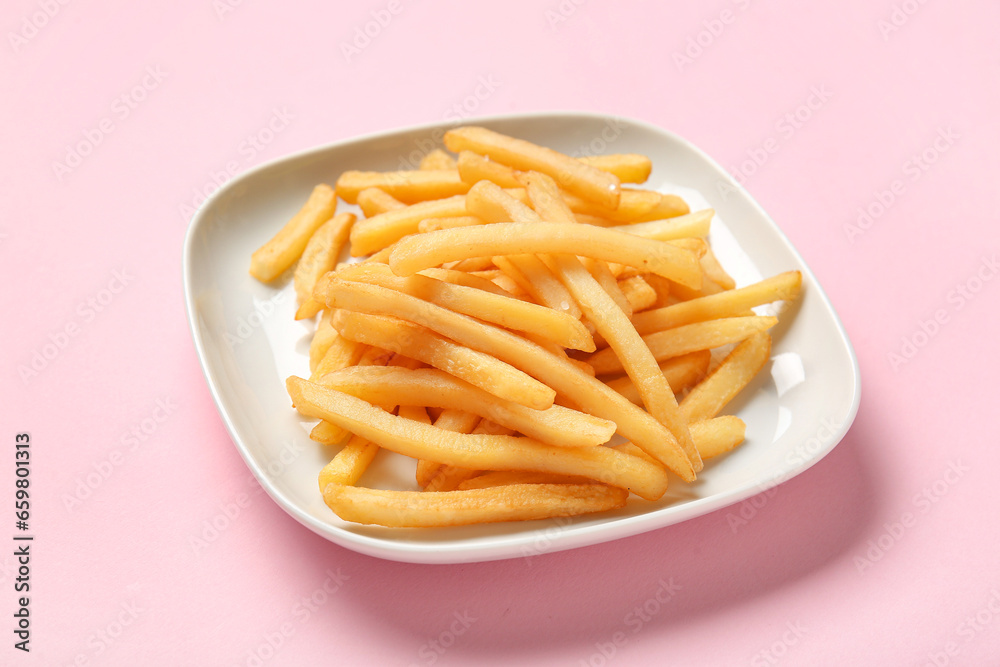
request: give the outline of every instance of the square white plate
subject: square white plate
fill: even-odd
[[[288,275],[271,287],[258,282],[248,274],[251,253],[273,235],[301,206],[316,183],[334,183],[341,171],[413,169],[451,125],[437,124],[387,132],[328,145],[282,158],[241,175],[218,190],[195,214],[186,237],[184,264],[186,301],[193,338],[211,393],[234,442],[261,485],[280,506],[311,530],[349,549],[392,560],[427,563],[471,562],[533,555],[598,543],[660,528],[723,508],[801,473],[825,456],[843,437],[855,417],[860,397],[859,369],[851,345],[829,301],[808,268],[775,223],[736,182],[700,150],[673,134],[639,121],[581,113],[541,113],[474,119],[474,123],[574,155],[636,152],[651,156],[654,168],[646,187],[682,195],[694,210],[712,206],[716,211],[710,241],[720,260],[740,286],[783,271],[798,269],[803,273],[803,295],[785,310],[773,335],[772,362],[726,411],[747,422],[747,441],[732,454],[708,462],[698,481],[688,485],[674,477],[668,495],[654,504],[633,497],[626,508],[613,513],[580,518],[435,529],[391,529],[351,524],[338,519],[325,505],[318,488],[317,474],[333,453],[308,439],[309,423],[292,410],[283,383],[288,375],[308,376],[308,346],[314,324],[294,321],[295,295]],[[415,488],[412,462],[383,451],[361,481],[365,485],[386,488]]]

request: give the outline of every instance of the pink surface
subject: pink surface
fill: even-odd
[[[3,268],[0,493],[5,512],[0,541],[13,545],[14,434],[28,431],[32,439],[31,653],[14,650],[15,547],[0,547],[0,664],[401,665],[518,664],[987,665],[1000,656],[1000,533],[996,405],[998,266],[1000,59],[995,36],[1000,10],[995,3],[845,2],[823,6],[786,0],[691,3],[466,3],[425,0],[299,6],[219,0],[191,4],[15,0],[3,7],[0,259]],[[383,129],[468,115],[552,109],[580,109],[636,117],[691,139],[730,170],[747,172],[746,186],[785,231],[825,286],[855,345],[862,371],[863,401],[852,431],[826,460],[771,493],[685,524],[609,544],[522,560],[455,566],[420,566],[381,561],[331,545],[287,517],[254,483],[215,411],[190,339],[181,292],[181,247],[194,197],[226,169],[237,172],[295,150]],[[387,24],[356,54],[343,52],[374,15]],[[89,135],[97,146],[66,172],[54,166]],[[857,228],[860,207],[874,214]]]

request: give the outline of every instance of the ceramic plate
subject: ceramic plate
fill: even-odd
[[[204,203],[192,220],[184,249],[184,276],[187,308],[194,341],[210,390],[234,442],[261,485],[278,504],[309,529],[351,550],[393,560],[428,563],[471,562],[539,554],[603,542],[660,528],[723,508],[797,475],[819,461],[841,440],[855,417],[860,395],[858,364],[848,339],[822,288],[776,224],[726,172],[692,144],[662,129],[635,120],[580,113],[545,113],[475,119],[475,123],[574,155],[636,152],[651,156],[654,168],[646,187],[683,196],[694,210],[709,207],[716,209],[710,240],[715,253],[740,286],[793,268],[803,272],[803,295],[794,305],[784,308],[773,336],[772,361],[726,410],[747,422],[746,442],[731,454],[707,463],[697,482],[687,485],[674,477],[667,495],[656,503],[632,498],[626,508],[612,513],[580,518],[435,529],[391,529],[350,524],[339,519],[325,506],[317,485],[317,473],[330,459],[330,450],[307,439],[312,423],[293,411],[283,385],[287,375],[309,376],[308,348],[314,324],[294,321],[295,295],[288,275],[269,287],[248,274],[250,255],[298,210],[316,183],[334,183],[342,170],[409,170],[439,141],[450,124],[429,125],[381,133],[312,149],[263,165],[229,182]],[[414,463],[383,451],[361,481],[368,487],[414,489]]]

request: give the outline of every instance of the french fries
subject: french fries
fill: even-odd
[[[628,494],[626,490],[598,484],[517,484],[465,490],[421,492],[375,490],[333,483],[324,488],[324,500],[333,511],[346,520],[358,523],[397,527],[441,527],[505,521],[515,521],[572,516],[624,507]]]
[[[395,245],[388,263],[396,275],[405,276],[452,261],[475,257],[545,253],[580,255],[640,268],[695,289],[701,287],[701,271],[695,254],[666,242],[649,240],[616,230],[572,223],[552,223],[542,226],[532,223],[515,223],[511,222],[441,230],[407,237]]]
[[[766,333],[761,332],[753,335],[739,344],[711,374],[691,390],[681,403],[681,412],[690,423],[712,418],[755,377],[770,357],[771,337]]]
[[[657,500],[665,493],[669,479],[664,469],[641,458],[619,452],[611,447],[562,447],[545,444],[526,437],[454,433],[395,416],[360,399],[293,376],[287,380],[287,389],[297,410],[304,415],[329,421],[384,448],[416,458],[423,458],[441,463],[482,470],[524,470],[581,476],[632,491],[646,500]]]
[[[358,280],[396,290],[463,314],[510,329],[533,333],[549,339],[563,347],[587,351],[595,351],[593,338],[581,322],[567,313],[475,287],[451,283],[425,275],[415,274],[405,278],[397,277],[386,265],[372,265],[351,274]],[[334,279],[331,274],[329,282],[318,289],[317,294],[326,295]]]
[[[383,349],[417,359],[437,368],[444,368],[450,373],[501,398],[541,411],[552,405],[556,391],[509,364],[474,349],[464,347],[414,323],[391,317],[355,312],[341,312],[337,314],[340,335],[349,340],[370,345],[376,350]]]
[[[302,254],[310,238],[317,229],[333,216],[336,208],[336,196],[334,190],[327,185],[321,184],[315,187],[308,200],[296,215],[267,243],[252,254],[250,272],[254,277],[263,282],[270,282],[279,276],[296,262]]]
[[[319,383],[375,404],[422,405],[466,411],[485,418],[548,444],[571,447],[600,445],[609,441],[615,431],[615,423],[554,404],[543,410],[535,410],[510,401],[500,399],[449,374],[435,369],[408,370],[396,367],[354,367],[331,373],[320,379]]]
[[[696,351],[709,349],[740,341],[756,333],[769,329],[777,323],[777,318],[769,316],[748,316],[721,319],[695,323],[643,336],[642,339],[657,362]],[[590,356],[587,360],[598,375],[624,371],[623,363],[611,348],[605,348]]]
[[[422,170],[387,172],[369,172],[349,171],[342,174],[336,184],[336,195],[348,203],[355,204],[360,192],[368,188],[378,188],[401,202],[406,204],[464,194],[470,186],[460,179],[457,170]]]
[[[677,195],[622,185],[644,183],[652,171],[650,159],[636,154],[575,157],[484,128],[462,126],[444,134],[445,148],[428,151],[415,171],[344,171],[333,188],[319,184],[300,211],[251,257],[251,274],[263,282],[273,281],[298,261],[292,282],[299,305],[295,319],[319,317],[309,348],[309,378],[291,376],[285,384],[295,410],[316,421],[309,438],[332,449],[329,462],[318,471],[318,487],[327,506],[344,521],[393,527],[428,528],[573,516],[622,508],[631,494],[652,502],[663,498],[672,474],[689,483],[697,479],[705,459],[722,456],[744,441],[746,424],[721,412],[767,364],[776,317],[754,313],[757,306],[795,299],[801,291],[802,275],[794,270],[740,287],[707,243],[714,210],[694,211]],[[414,491],[358,487],[378,451],[415,460]],[[337,198],[359,207],[365,217],[336,212]]]
[[[444,137],[445,146],[454,152],[468,150],[515,169],[545,173],[557,180],[564,189],[586,200],[591,201],[611,209],[617,208],[621,194],[620,179],[614,175],[553,150],[478,127],[465,127],[448,131]]]

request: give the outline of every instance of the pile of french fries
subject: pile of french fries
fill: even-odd
[[[719,413],[767,363],[775,317],[756,315],[752,308],[798,296],[802,275],[793,270],[738,289],[706,243],[713,210],[693,212],[680,197],[621,185],[644,183],[653,168],[648,157],[632,154],[577,158],[479,127],[461,127],[444,135],[445,150],[433,150],[413,172],[344,172],[333,187],[318,184],[300,211],[251,258],[251,275],[266,283],[277,279],[293,266],[299,320],[320,317],[310,347],[310,378],[289,377],[286,386],[296,410],[318,421],[309,437],[331,448],[331,461],[319,473],[319,487],[328,506],[345,521],[396,527],[430,527],[569,516],[621,508],[632,494],[650,502],[663,497],[671,474],[693,482],[707,459],[728,452],[744,441],[745,423]],[[357,485],[380,448],[416,459],[414,491],[380,490]],[[337,198],[361,208],[364,218],[336,212]],[[338,264],[346,250],[356,259]]]

